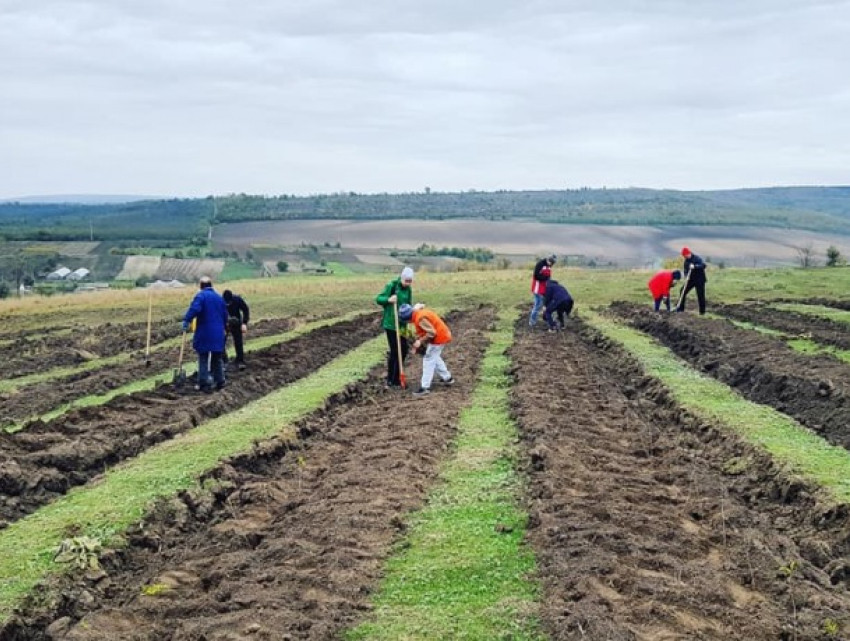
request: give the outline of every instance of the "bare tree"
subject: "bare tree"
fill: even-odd
[[[802,246],[796,248],[798,261],[801,267],[805,269],[816,266],[817,262],[814,250],[812,243]]]

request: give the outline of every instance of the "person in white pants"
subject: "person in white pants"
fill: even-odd
[[[399,320],[408,323],[416,335],[416,339],[412,346],[417,353],[424,353],[423,370],[420,388],[412,394],[417,397],[422,397],[429,394],[435,372],[441,385],[452,385],[455,381],[443,360],[442,355],[444,347],[450,343],[452,339],[451,332],[444,320],[434,312],[418,305],[414,307],[406,303],[399,308]]]

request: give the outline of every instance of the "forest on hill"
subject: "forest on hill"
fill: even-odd
[[[656,226],[691,225],[742,225],[850,234],[850,186],[765,188],[713,191],[686,191],[639,189],[592,189],[478,192],[424,192],[395,194],[359,194],[354,192],[305,196],[261,196],[240,194],[192,199],[154,200],[116,204],[32,203],[16,202],[0,203],[0,238],[7,240],[108,240],[131,239],[203,241],[211,224],[231,222],[320,219],[360,220],[418,219],[435,220],[463,219],[506,220],[516,219],[559,224],[583,224]]]

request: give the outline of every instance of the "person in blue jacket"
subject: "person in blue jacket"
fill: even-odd
[[[196,389],[211,394],[213,382],[216,390],[221,390],[225,385],[225,380],[222,357],[225,344],[225,335],[228,319],[227,307],[223,298],[213,288],[212,280],[205,275],[199,282],[199,289],[183,318],[183,332],[188,331],[192,321],[197,320],[193,338],[193,347],[198,355],[198,382]]]
[[[546,286],[546,291],[544,299],[544,303],[545,309],[544,318],[548,325],[550,331],[555,331],[565,328],[565,318],[569,316],[573,308],[574,300],[566,288],[557,281],[553,280],[549,280]],[[553,316],[556,312],[558,316],[558,325],[556,326]]]

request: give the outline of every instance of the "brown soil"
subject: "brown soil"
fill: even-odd
[[[149,359],[145,358],[144,349],[129,361],[17,388],[12,392],[0,393],[0,428],[43,414],[85,396],[100,395],[140,379],[147,378],[159,372],[170,379],[178,361],[179,345],[165,349],[152,349]],[[289,319],[258,320],[252,327],[246,340],[283,333],[293,327],[294,322]],[[187,341],[187,356],[192,358],[190,337]],[[232,342],[228,341],[229,354],[233,355]],[[52,363],[52,357],[47,355],[44,360]],[[129,342],[126,353],[133,352]]]
[[[191,384],[177,390],[170,382],[161,384],[153,390],[118,396],[104,405],[75,409],[49,422],[34,421],[21,431],[11,434],[0,432],[0,527],[33,511],[74,486],[82,484],[117,462],[137,455],[152,445],[168,439],[202,422],[235,410],[281,386],[303,377],[379,333],[378,320],[372,315],[321,328],[287,342],[251,354],[249,370],[229,374],[229,384],[223,391],[210,396],[194,392]]]
[[[848,633],[847,615],[850,611],[847,508],[836,510],[818,502],[816,491],[786,477],[766,456],[681,410],[659,383],[645,376],[629,355],[575,320],[568,331],[556,336],[519,330],[511,353],[515,383],[512,389],[514,411],[527,452],[530,501],[529,540],[536,552],[543,589],[541,616],[545,631],[555,640],[659,641],[670,640],[811,641],[829,639],[824,628],[835,620]]]
[[[834,346],[841,349],[850,350],[850,326],[845,323],[798,312],[774,309],[761,304],[720,305],[713,305],[712,311],[725,317],[777,330],[792,338],[802,338],[809,339],[822,344]]]
[[[406,515],[422,506],[455,430],[458,416],[472,390],[487,341],[483,329],[493,317],[492,309],[452,319],[455,340],[444,356],[458,384],[438,388],[428,397],[413,400],[407,392],[384,390],[381,371],[337,396],[297,426],[298,439],[275,438],[256,446],[253,452],[226,462],[208,476],[204,484],[212,490],[186,492],[159,505],[128,537],[128,547],[104,555],[105,572],[56,587],[61,596],[48,607],[37,595],[23,615],[10,620],[0,633],[2,641],[65,640],[256,640],[333,639],[369,613],[368,597],[376,585],[392,544],[404,530]],[[419,377],[418,361],[407,372],[412,382]]]
[[[10,336],[15,342],[0,346],[0,356],[5,362],[5,378],[12,379],[59,367],[73,366],[96,359],[139,350],[145,350],[147,341],[147,323],[114,324],[106,323],[92,327],[78,327],[64,334],[22,332],[20,336]],[[179,321],[159,321],[152,324],[151,337],[152,346],[179,334]]]
[[[651,335],[695,367],[736,389],[745,397],[758,403],[769,405],[790,416],[834,444],[850,449],[850,367],[832,357],[807,355],[796,352],[781,340],[750,330],[738,328],[728,321],[703,318],[688,314],[661,315],[629,303],[615,303],[611,308],[634,327]]]

